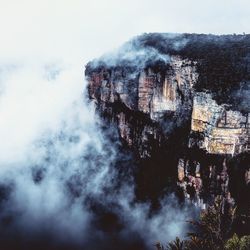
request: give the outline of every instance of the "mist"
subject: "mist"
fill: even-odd
[[[118,152],[119,143],[118,138],[113,143],[108,136],[102,133],[99,127],[100,122],[95,114],[93,104],[88,102],[85,93],[86,83],[82,76],[83,72],[71,67],[67,68],[61,65],[54,65],[49,67],[42,65],[21,65],[23,66],[7,67],[2,70],[2,84],[0,113],[1,119],[1,136],[0,177],[1,208],[0,217],[1,244],[7,249],[19,249],[30,247],[45,249],[63,249],[67,247],[77,249],[88,247],[92,249],[109,249],[115,240],[118,245],[123,244],[125,250],[135,246],[140,249],[152,248],[157,239],[164,243],[178,235],[184,235],[186,231],[186,220],[192,216],[191,212],[180,209],[174,197],[165,197],[162,201],[162,208],[156,213],[151,215],[149,203],[137,203],[134,194],[133,177],[128,175],[125,181],[119,179],[117,170],[114,165],[117,160],[123,159],[123,167],[128,168],[133,164],[132,158],[124,154]]]

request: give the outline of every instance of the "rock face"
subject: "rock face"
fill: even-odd
[[[250,88],[250,36],[221,36],[191,35],[147,34],[136,38],[122,47],[117,55],[103,57],[88,64],[85,72],[88,83],[89,97],[95,101],[98,112],[102,118],[117,126],[121,140],[136,153],[143,166],[140,171],[144,173],[138,179],[138,184],[151,186],[146,192],[152,190],[159,194],[167,185],[167,178],[175,178],[185,197],[202,206],[212,200],[217,195],[223,196],[227,202],[233,203],[230,187],[230,173],[228,169],[234,158],[243,155],[249,155],[250,147],[250,108],[249,104]],[[244,175],[242,179],[249,193],[249,165],[236,167],[243,169]]]
[[[165,113],[170,112],[177,116],[181,113],[187,112],[189,113],[191,109],[191,103],[192,87],[197,79],[197,75],[195,66],[193,66],[191,61],[187,60],[183,60],[179,57],[174,56],[170,58],[169,64],[170,70],[168,70],[164,76],[158,73],[154,73],[150,68],[145,71],[141,72],[139,76],[138,91],[138,110],[146,114],[149,114],[152,120],[159,121],[163,117]]]
[[[250,120],[248,119],[249,113],[243,114],[237,111],[227,110],[224,105],[219,105],[212,99],[211,95],[204,93],[198,93],[194,96],[193,103],[193,107],[191,123],[191,133],[198,133],[203,139],[193,142],[190,137],[189,146],[192,147],[196,143],[199,148],[205,149],[208,153],[215,154],[228,154],[232,155],[239,154],[243,152],[248,152],[250,149],[249,147],[250,143]]]
[[[196,71],[195,62],[188,60],[184,60],[176,56],[169,58],[168,69],[164,72],[158,72],[152,67],[148,67],[140,70],[137,75],[133,75],[125,69],[115,68],[108,70],[105,68],[99,69],[96,73],[95,70],[87,77],[89,84],[89,96],[93,99],[97,101],[97,105],[101,108],[101,114],[107,113],[114,114],[114,108],[109,107],[118,103],[123,104],[123,111],[119,111],[116,115],[120,136],[131,146],[136,146],[139,150],[141,157],[150,156],[150,152],[142,144],[146,143],[151,136],[160,143],[162,138],[172,130],[175,125],[181,126],[186,120],[190,118],[192,111],[193,86],[197,79],[198,75]],[[132,117],[140,127],[135,127],[134,123],[129,121],[131,117],[126,111],[138,113]],[[169,123],[163,121],[170,119]],[[164,122],[163,126],[159,125]],[[138,130],[136,134],[135,128]]]

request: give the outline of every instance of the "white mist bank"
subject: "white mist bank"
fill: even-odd
[[[67,68],[66,66],[56,65],[49,69],[43,65],[25,65],[4,70],[1,81],[2,90],[0,97],[0,134],[1,138],[0,147],[0,183],[2,187],[7,187],[11,190],[7,199],[2,202],[2,208],[0,215],[3,221],[6,216],[10,216],[14,219],[7,229],[25,239],[27,234],[32,238],[47,234],[56,242],[65,242],[63,235],[67,234],[67,242],[82,245],[88,244],[93,234],[102,234],[103,233],[92,224],[96,217],[91,209],[85,205],[89,197],[97,199],[105,206],[118,215],[125,227],[119,234],[121,238],[128,239],[134,233],[138,234],[146,244],[150,246],[157,240],[164,242],[185,233],[186,219],[190,214],[186,211],[178,210],[173,198],[167,198],[163,203],[161,211],[149,218],[149,204],[134,204],[134,188],[125,184],[111,195],[106,196],[105,189],[114,187],[117,173],[112,165],[116,157],[116,147],[105,140],[96,123],[98,119],[94,113],[94,107],[85,100],[86,83],[83,79],[83,73],[77,66]],[[1,224],[1,231],[5,233],[5,225]],[[101,240],[106,241],[107,235],[103,235]],[[69,190],[77,190],[77,196]],[[109,205],[115,204],[113,208]]]

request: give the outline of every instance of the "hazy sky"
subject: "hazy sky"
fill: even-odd
[[[250,2],[247,0],[206,0],[208,1],[194,0],[118,0],[30,0],[0,0],[0,21],[1,43],[0,49],[1,61],[7,59],[23,60],[22,58],[28,59],[36,57],[40,57],[44,60],[49,60],[50,58],[65,59],[66,61],[80,59],[85,61],[106,51],[118,46],[133,36],[146,32],[187,32],[210,33],[222,34],[223,33],[250,33]]]

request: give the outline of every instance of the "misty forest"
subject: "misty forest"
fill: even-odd
[[[172,33],[156,32],[144,33],[142,29],[127,40],[122,37],[119,46],[97,45],[109,42],[117,36],[112,25],[120,25],[114,11],[108,12],[111,5],[95,6],[90,12],[68,8],[66,4],[56,25],[52,21],[56,12],[51,12],[52,19],[41,17],[41,24],[36,19],[40,12],[51,10],[47,2],[32,15],[35,25],[30,21],[23,21],[23,27],[30,27],[31,40],[15,29],[16,25],[0,20],[5,25],[0,56],[0,250],[209,250],[250,250],[250,34],[243,34],[213,35],[208,32],[188,32]],[[102,20],[100,16],[96,23],[91,13],[102,13],[104,8],[113,24],[104,28],[99,38],[97,27]],[[81,26],[73,25],[85,20],[83,37],[77,35]],[[15,34],[10,42],[7,38],[12,29]],[[16,20],[27,20],[23,17],[18,19],[20,12],[15,10]],[[87,20],[79,18],[85,13]]]

